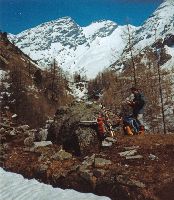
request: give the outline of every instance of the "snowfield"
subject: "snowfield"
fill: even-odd
[[[72,190],[67,189],[65,190],[58,188],[54,188],[50,185],[47,185],[39,182],[33,179],[31,180],[23,179],[25,178],[21,175],[9,172],[7,172],[1,168],[0,169],[0,199],[3,200],[110,200],[110,198],[106,197],[100,197],[90,193],[82,193]]]

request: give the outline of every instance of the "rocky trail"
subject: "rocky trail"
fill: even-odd
[[[96,136],[95,128],[87,126],[83,127],[78,125],[72,130],[72,124],[77,124],[79,118],[83,120],[88,120],[92,111],[95,115],[98,111],[96,107],[78,105],[79,111],[75,106],[70,109],[62,109],[57,112],[57,115],[48,130],[49,141],[43,141],[44,133],[39,139],[33,136],[39,135],[37,131],[32,129],[26,125],[17,125],[13,122],[4,116],[2,121],[0,130],[1,144],[0,166],[9,171],[21,174],[28,179],[34,178],[45,183],[50,184],[54,187],[59,187],[65,189],[74,189],[81,192],[88,192],[103,196],[108,196],[113,200],[138,199],[171,200],[174,195],[174,171],[173,167],[174,163],[174,134],[163,135],[159,134],[152,134],[132,136],[125,136],[119,132],[116,132],[114,138],[107,138],[113,144],[110,146],[102,146]],[[78,138],[78,150],[82,153],[78,156],[75,151],[77,146],[75,142],[75,149],[67,148],[73,144],[70,142],[73,136]],[[86,113],[85,118],[82,114],[79,109]],[[71,128],[67,129],[67,124]],[[61,138],[65,138],[64,142]],[[75,114],[77,111],[79,115]],[[80,106],[84,107],[81,109]]]

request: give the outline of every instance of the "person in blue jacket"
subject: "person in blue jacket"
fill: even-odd
[[[143,118],[145,103],[145,99],[144,95],[140,90],[135,87],[132,87],[131,90],[132,94],[133,92],[134,98],[132,101],[127,101],[128,104],[132,107],[133,111],[133,117],[136,119],[139,126],[139,132],[140,134],[144,134],[144,129],[145,131],[144,125]]]

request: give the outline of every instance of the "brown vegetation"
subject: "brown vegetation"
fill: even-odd
[[[172,114],[167,114],[167,109],[172,106],[173,91],[172,90],[173,86],[172,74],[173,74],[172,70],[166,69],[160,69],[160,76],[161,80],[159,85],[159,78],[157,62],[157,58],[155,54],[152,50],[147,48],[144,53],[142,53],[134,58],[134,62],[136,66],[136,77],[137,87],[142,90],[145,96],[146,100],[145,114],[146,122],[150,129],[154,132],[163,132],[162,124],[162,114],[160,96],[160,84],[161,84],[162,97],[164,102],[164,111],[166,116],[165,120],[167,127],[169,122]],[[132,67],[132,60],[127,60],[124,64],[125,67],[123,72],[118,72],[115,70],[106,70],[98,75],[95,79],[89,82],[88,92],[90,97],[93,97],[96,92],[100,91],[103,95],[101,101],[106,107],[117,113],[121,112],[122,107],[126,99],[130,94],[130,88],[135,84],[134,70]],[[165,54],[162,50],[162,56],[165,57]],[[144,62],[140,61],[144,59]]]
[[[1,84],[1,91],[5,94],[3,99],[2,108],[3,110],[7,105],[9,107],[11,112],[17,114],[20,121],[23,121],[34,127],[40,126],[44,124],[46,119],[50,116],[53,116],[57,108],[61,105],[65,105],[71,102],[72,98],[67,95],[67,91],[68,87],[65,79],[62,74],[58,73],[58,69],[56,67],[54,70],[54,74],[52,70],[44,71],[39,69],[35,63],[27,56],[15,46],[1,33],[0,38],[0,61],[2,64],[1,69],[5,70],[8,74]],[[8,88],[4,87],[5,83],[9,84]]]

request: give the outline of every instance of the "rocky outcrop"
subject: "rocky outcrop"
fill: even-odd
[[[170,34],[166,36],[164,40],[163,44],[168,46],[169,47],[173,47],[174,45],[174,35]]]
[[[52,141],[52,142],[63,146],[64,149],[73,153],[76,155],[86,155],[91,151],[93,151],[99,148],[100,143],[98,138],[96,129],[97,127],[94,120],[96,119],[96,117],[100,111],[100,109],[98,105],[90,105],[79,103],[78,103],[70,108],[64,107],[59,108],[56,113],[54,121],[50,126],[48,130],[48,137],[47,139]],[[81,121],[90,121],[93,120],[93,123],[91,123],[81,124]]]

